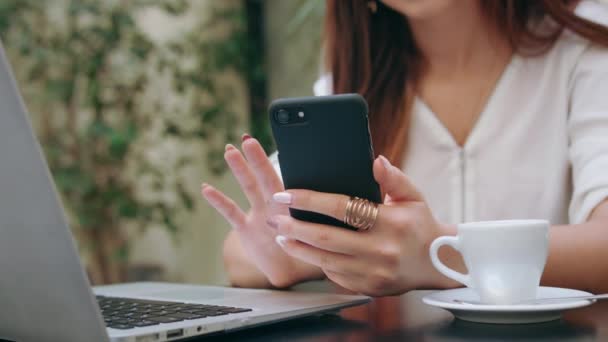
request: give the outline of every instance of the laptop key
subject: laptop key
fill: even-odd
[[[157,317],[148,313],[145,314],[143,314],[136,316],[140,319],[147,319],[151,317]]]
[[[167,305],[165,306],[166,308],[176,310],[181,310],[181,309],[189,307],[189,305],[187,304],[181,304],[177,303],[179,304]]]
[[[176,311],[168,311],[164,310],[162,311],[153,311],[149,313],[150,315],[157,316],[165,316],[170,315],[174,313],[176,313]]]
[[[182,321],[185,319],[175,317],[161,316],[159,317],[150,317],[146,319],[153,322],[164,323],[170,323]]]
[[[178,313],[193,313],[198,310],[193,309],[181,308],[171,308]]]
[[[184,313],[173,313],[166,317],[173,317],[180,318],[186,320],[190,320],[202,318],[207,317],[203,315],[192,314]]]
[[[189,309],[193,309],[200,310],[212,308],[211,307],[210,305],[194,304],[188,304],[190,305],[185,305],[182,307]]]
[[[138,327],[142,327],[156,325],[160,324],[160,322],[155,322],[146,320],[142,320],[137,322],[131,323],[135,326]]]
[[[130,329],[134,327],[133,325],[125,324],[112,324],[108,326],[111,328],[118,329],[122,329],[122,330],[126,329]]]
[[[149,300],[133,299],[129,299],[129,301],[138,303],[143,304],[163,305],[167,305],[176,304],[176,302],[158,301]]]
[[[246,308],[232,308],[228,310],[225,310],[225,312],[232,313],[237,313],[253,311],[252,309]]]

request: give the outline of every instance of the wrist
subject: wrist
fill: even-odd
[[[286,289],[303,282],[324,279],[325,275],[321,269],[313,265],[305,263],[291,257],[287,256],[284,266],[266,274],[266,277],[273,287],[281,289]]]

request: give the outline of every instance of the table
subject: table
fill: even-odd
[[[513,325],[496,325],[471,323],[454,319],[452,315],[446,311],[425,305],[420,299],[430,291],[413,291],[402,296],[376,299],[368,305],[343,310],[339,315],[324,315],[298,319],[220,335],[196,339],[201,342],[218,341],[346,341],[352,342],[365,341],[526,341],[530,340],[551,341],[608,341],[608,301],[599,302],[588,307],[567,312],[561,320],[537,324]]]

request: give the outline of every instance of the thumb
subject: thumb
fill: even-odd
[[[402,171],[391,164],[384,156],[380,155],[374,162],[373,167],[374,177],[383,190],[390,198],[393,202],[410,201],[423,201],[423,197],[409,179]]]

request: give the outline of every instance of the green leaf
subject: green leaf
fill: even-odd
[[[112,131],[110,127],[104,122],[100,120],[94,120],[89,126],[86,133],[87,137],[94,139],[106,136]]]
[[[174,234],[178,231],[178,228],[170,214],[165,210],[162,214],[163,214],[163,222],[170,232]]]
[[[177,184],[177,190],[178,194],[184,205],[188,210],[192,210],[194,206],[194,203],[192,198],[190,194],[187,192],[182,183],[178,183],[180,184]]]
[[[114,130],[110,136],[109,151],[112,158],[116,160],[122,160],[125,156],[128,150],[130,143],[129,137],[125,133],[127,132],[122,132]]]
[[[54,178],[57,186],[64,192],[69,193],[71,192],[79,194],[84,194],[90,192],[95,188],[95,184],[91,176],[83,171],[78,165],[77,165],[54,169]]]
[[[133,198],[124,196],[117,199],[117,204],[119,217],[129,218],[133,218],[137,217],[138,213],[138,204]]]
[[[49,79],[46,83],[47,93],[54,97],[58,100],[64,103],[68,103],[72,96],[73,92],[74,84],[72,79]]]
[[[117,248],[114,251],[111,257],[113,259],[116,261],[125,263],[124,262],[128,261],[130,252],[129,244],[125,241]]]
[[[201,113],[201,117],[203,122],[206,123],[217,121],[215,120],[220,117],[223,111],[223,107],[218,105],[216,105],[209,108],[204,109]]]
[[[146,59],[154,47],[153,44],[142,35],[138,34],[131,42],[131,53],[135,56],[142,62]]]
[[[91,228],[95,225],[96,220],[95,215],[93,215],[87,211],[85,210],[77,210],[77,217],[79,226],[84,229]]]

